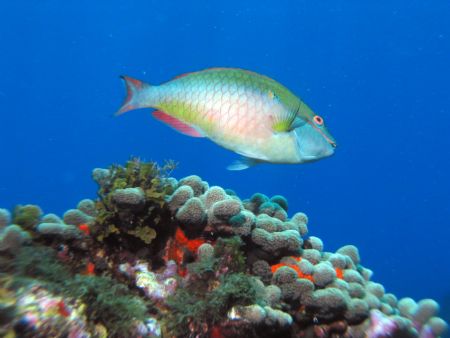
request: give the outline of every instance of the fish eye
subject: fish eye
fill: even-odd
[[[313,117],[313,119],[316,124],[321,126],[324,123],[323,118],[317,115]]]

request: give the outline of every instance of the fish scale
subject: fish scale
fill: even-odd
[[[257,162],[265,161],[279,163],[300,163],[307,160],[301,158],[302,154],[299,148],[299,129],[302,125],[302,135],[308,128],[308,134],[313,133],[321,134],[334,148],[334,141],[324,127],[311,123],[316,116],[308,106],[281,84],[263,75],[239,69],[227,68],[213,68],[207,70],[186,74],[158,86],[152,86],[130,78],[126,78],[128,95],[126,100],[119,113],[138,108],[150,107],[159,110],[154,116],[179,131],[191,136],[200,136],[207,137],[222,146]],[[314,135],[318,143],[323,142]],[[312,150],[314,144],[308,144]]]

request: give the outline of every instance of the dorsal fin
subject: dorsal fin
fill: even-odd
[[[168,125],[177,131],[185,135],[193,137],[204,137],[204,135],[195,128],[172,116],[162,111],[154,111],[152,114],[154,118]]]
[[[180,74],[174,77],[173,79],[178,79],[189,75],[193,73],[194,72],[189,72],[181,74]]]

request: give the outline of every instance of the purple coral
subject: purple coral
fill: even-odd
[[[121,264],[119,267],[119,271],[129,277],[134,279],[136,286],[144,291],[145,295],[152,300],[158,302],[164,302],[166,298],[174,293],[177,287],[177,281],[175,277],[177,274],[177,266],[175,262],[170,260],[168,261],[164,270],[160,273],[156,273],[149,270],[148,263],[144,262],[137,262],[134,266],[127,263]]]
[[[385,315],[379,310],[370,310],[370,326],[367,332],[367,338],[376,338],[387,337],[392,336],[394,332],[398,329],[397,323],[391,318]]]

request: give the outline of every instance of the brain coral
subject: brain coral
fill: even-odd
[[[0,251],[7,251],[13,254],[16,254],[24,243],[29,242],[31,239],[30,235],[19,226],[14,224],[5,227],[0,233]]]
[[[275,203],[276,203],[287,212],[288,210],[288,202],[286,198],[280,195],[275,195],[271,197],[270,200],[271,201]]]
[[[191,198],[194,196],[194,192],[192,188],[189,186],[180,186],[180,187],[176,189],[172,195],[168,198],[168,203],[169,207],[172,212],[175,212]]]
[[[139,187],[135,187],[131,188],[117,189],[112,192],[111,198],[113,202],[117,204],[120,208],[128,208],[137,209],[143,207],[145,203],[145,195],[143,189]]]
[[[91,225],[95,222],[95,218],[92,217],[86,214],[80,210],[78,209],[69,209],[64,213],[63,218],[64,223],[78,226],[82,224],[87,224]]]
[[[192,189],[195,197],[196,196],[197,197],[204,193],[208,188],[208,183],[202,180],[199,176],[195,175],[191,175],[181,179],[179,182],[179,186],[190,186]]]
[[[41,220],[41,223],[63,223],[63,220],[57,215],[52,213],[48,213],[43,216]]]
[[[246,236],[250,234],[255,223],[256,218],[253,213],[247,210],[243,210],[237,214],[233,216],[229,219],[229,222],[232,227],[234,235],[235,234],[241,236]]]
[[[325,262],[320,262],[322,263],[318,263],[314,268],[314,272],[313,274],[314,284],[315,284],[320,287],[324,287],[334,281],[336,277],[336,273],[334,269],[333,269],[331,265]]]
[[[88,199],[83,199],[78,203],[77,208],[86,214],[92,217],[94,217],[98,214],[97,213],[94,200]]]
[[[211,223],[221,223],[228,220],[233,216],[238,214],[241,210],[242,207],[240,202],[236,200],[232,199],[225,200],[219,201],[213,204],[211,210],[209,217]]]
[[[359,251],[357,247],[353,245],[347,245],[338,249],[336,252],[337,253],[350,257],[352,261],[355,265],[359,264],[360,260],[360,258]]]
[[[203,229],[204,224],[206,221],[206,211],[203,203],[199,197],[193,197],[188,200],[177,212],[175,216],[177,220],[189,229],[194,230]]]
[[[35,205],[27,204],[29,205],[20,205],[16,207],[14,211],[12,223],[19,225],[24,229],[29,230],[33,229],[33,227],[38,224],[43,213],[39,206]]]
[[[348,305],[348,298],[341,290],[334,288],[327,288],[314,291],[311,298],[306,300],[305,304],[307,312],[314,313],[318,317],[325,320],[333,318],[337,316],[342,315],[347,311]]]
[[[439,311],[439,304],[435,301],[431,299],[423,299],[417,303],[417,306],[415,310],[412,315],[412,317],[415,321],[419,323],[424,324]]]
[[[323,242],[320,238],[314,236],[310,236],[308,239],[308,242],[312,249],[318,250],[318,251],[322,252],[324,247]]]
[[[289,253],[296,254],[300,252],[302,241],[299,235],[299,233],[293,230],[288,230],[277,232],[271,233],[263,229],[255,228],[252,232],[251,237],[253,242],[264,250],[276,256],[284,255]]]
[[[306,236],[306,235],[308,232],[308,228],[307,226],[308,222],[308,218],[305,214],[301,212],[297,212],[290,220],[291,222],[297,226],[299,233],[300,231],[301,236]]]
[[[204,200],[205,206],[207,209],[211,208],[214,203],[227,199],[227,194],[224,189],[218,186],[211,186],[206,192],[204,196]]]
[[[66,239],[71,239],[80,238],[82,234],[80,230],[76,227],[74,225],[70,225],[59,222],[53,223],[44,222],[37,225],[36,230],[39,233],[46,236],[61,236]]]
[[[349,324],[354,324],[362,322],[362,321],[368,317],[369,313],[369,307],[367,303],[363,300],[361,299],[352,299],[348,302],[348,306],[347,310],[344,315]]]

